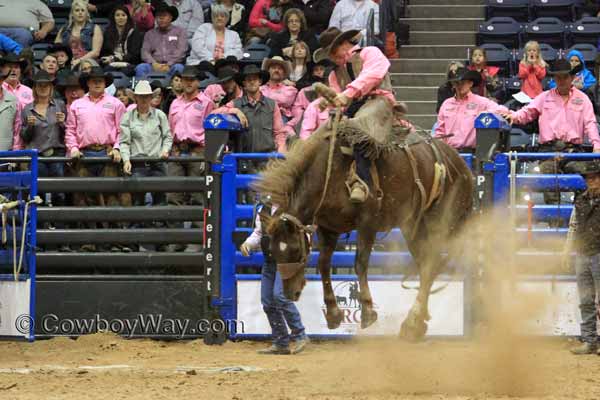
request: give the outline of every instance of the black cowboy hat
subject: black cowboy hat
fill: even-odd
[[[361,36],[361,30],[350,30],[343,32],[335,27],[331,27],[320,34],[319,43],[320,48],[315,51],[313,55],[313,61],[317,63],[323,60],[328,59],[331,52],[344,42],[349,41],[353,43],[359,43]]]
[[[33,76],[32,81],[34,85],[40,83],[50,83],[54,84],[55,80],[46,71],[42,70],[40,70]]]
[[[242,72],[238,73],[235,78],[238,85],[242,86],[245,78],[251,75],[258,75],[262,82],[261,84],[263,85],[267,83],[270,77],[269,72],[262,70],[253,64],[249,65],[245,66]]]
[[[67,64],[71,64],[70,63],[73,57],[72,49],[68,46],[61,44],[54,44],[48,51],[48,53],[52,54],[54,53],[61,52],[61,51],[66,53],[68,58]]]
[[[79,75],[70,71],[68,71],[63,73],[59,72],[56,81],[55,86],[58,92],[64,95],[65,89],[69,87],[81,87],[79,80]]]
[[[598,159],[587,161],[575,161],[567,163],[565,167],[565,172],[570,173],[579,174],[585,177],[587,175],[600,173],[600,160]]]
[[[110,86],[114,82],[114,78],[112,74],[104,72],[101,67],[95,66],[97,67],[93,67],[89,73],[85,73],[80,76],[79,79],[80,86],[87,92],[88,88],[87,84],[88,80],[95,78],[100,78],[104,79],[106,87]]]
[[[220,69],[217,74],[217,81],[214,83],[220,83],[218,84],[224,83],[230,80],[236,79],[238,72],[233,69],[229,67],[225,67],[221,69]]]
[[[582,70],[583,66],[581,64],[573,69],[569,61],[563,59],[559,59],[551,66],[547,73],[548,75],[567,74],[571,75],[575,75]]]
[[[466,68],[462,67],[457,69],[457,70],[453,72],[451,71],[448,75],[448,83],[463,81],[467,80],[472,81],[474,86],[478,86],[481,81],[481,74],[475,71],[469,70]]]
[[[178,16],[178,9],[174,6],[170,6],[167,4],[163,2],[162,2],[155,8],[154,12],[154,16],[158,16],[158,14],[162,12],[166,12],[170,14],[172,17],[172,21],[173,21],[177,20]]]
[[[197,70],[206,74],[204,75],[209,75],[216,76],[216,70],[213,64],[208,61],[203,61],[196,65]]]
[[[206,78],[206,74],[202,71],[199,70],[196,66],[186,65],[180,75],[182,79],[183,78],[190,78],[195,79],[202,80]]]
[[[235,66],[239,70],[241,69],[240,64],[238,60],[235,56],[227,56],[227,57],[217,60],[214,65],[214,68],[218,75],[218,71],[223,68],[228,67]]]
[[[27,68],[28,64],[26,59],[15,54],[11,52],[0,59],[0,65],[13,64],[19,64],[21,69],[21,70],[25,70]]]

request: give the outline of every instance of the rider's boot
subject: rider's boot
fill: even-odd
[[[350,199],[352,203],[363,203],[367,200],[368,194],[368,193],[365,187],[361,182],[357,181],[351,187]]]

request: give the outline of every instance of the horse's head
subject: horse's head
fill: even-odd
[[[277,268],[282,278],[284,294],[290,300],[297,301],[306,283],[304,275],[304,269],[307,263],[310,252],[310,236],[314,231],[313,227],[304,225],[295,217],[289,214],[283,213],[273,217],[269,225],[269,232],[271,239],[270,245],[272,254],[277,263]]]

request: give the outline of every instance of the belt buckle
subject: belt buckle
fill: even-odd
[[[50,148],[41,153],[41,155],[44,157],[52,157],[50,156],[54,155],[54,148]]]

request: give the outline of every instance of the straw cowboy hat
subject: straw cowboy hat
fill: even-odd
[[[313,56],[313,62],[318,63],[329,58],[330,54],[345,41],[349,41],[352,43],[357,44],[362,37],[360,30],[350,30],[343,32],[335,27],[330,27],[321,34],[319,38],[319,44],[320,48],[316,50]]]
[[[148,81],[144,80],[140,80],[136,85],[133,94],[138,96],[151,95],[157,94],[161,92],[161,88],[157,88],[153,90],[151,85]]]
[[[273,65],[281,65],[283,68],[285,72],[286,78],[287,76],[288,78],[292,71],[292,64],[288,61],[279,56],[274,56],[273,58],[263,60],[262,67],[261,67],[263,70],[268,72],[270,67]]]
[[[448,82],[450,83],[454,82],[467,81],[472,81],[474,86],[478,86],[481,81],[481,74],[475,71],[469,70],[463,67],[461,67],[453,72],[451,71],[448,76]]]

